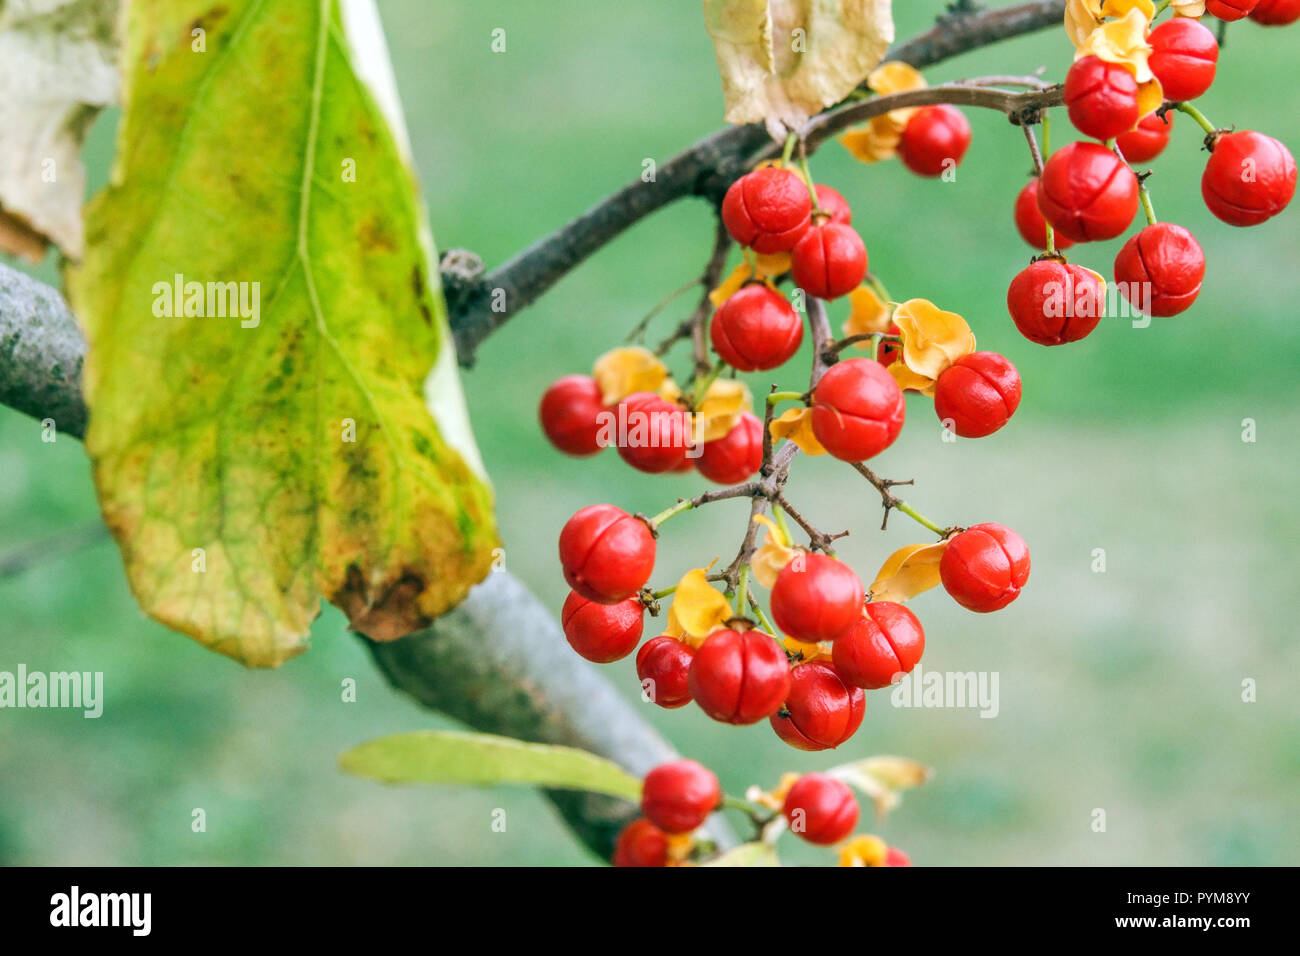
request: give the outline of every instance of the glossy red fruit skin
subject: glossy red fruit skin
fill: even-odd
[[[1052,154],[1046,162],[1038,192],[1039,209],[1047,221],[1062,235],[1077,242],[1109,239],[1119,235],[1127,229],[1137,211],[1139,200],[1138,182],[1132,170],[1111,151],[1096,143],[1077,142],[1069,144]]]
[[[955,107],[945,104],[920,108],[910,119],[902,132],[897,152],[904,165],[915,174],[926,177],[939,177],[949,168],[960,164],[971,141],[971,128],[964,114]]]
[[[1211,213],[1223,222],[1240,227],[1257,225],[1278,214],[1289,204],[1296,190],[1297,168],[1294,158],[1286,146],[1274,138],[1254,131],[1244,130],[1219,135],[1202,176],[1202,196]]]
[[[1300,19],[1300,0],[1259,0],[1249,15],[1252,20],[1263,25],[1272,26],[1288,25]]]
[[[824,184],[816,184],[814,188],[818,198],[818,203],[821,209],[830,215],[829,222],[849,225],[852,221],[852,212],[847,200],[836,189]]]
[[[688,679],[691,694],[704,713],[721,722],[738,725],[753,724],[778,711],[788,694],[791,679],[788,661],[784,651],[771,636],[759,631],[720,630],[710,635],[697,650],[691,664]]]
[[[867,251],[859,235],[851,226],[830,222],[810,227],[792,250],[792,275],[796,285],[810,295],[822,299],[835,299],[856,289],[866,275],[868,261]]]
[[[1069,117],[1076,129],[1084,135],[1095,139],[1106,140],[1133,128],[1139,120],[1137,93],[1138,85],[1134,76],[1125,66],[1105,61],[1096,56],[1090,55],[1074,62],[1067,73],[1063,94]]]
[[[690,759],[682,759],[656,766],[644,777],[641,804],[643,815],[653,824],[668,834],[690,833],[700,826],[721,801],[721,792],[716,775],[700,764]]]
[[[1207,91],[1214,81],[1219,50],[1214,34],[1194,18],[1176,17],[1155,28],[1147,38],[1153,50],[1149,56],[1150,68],[1160,82],[1166,101],[1181,102],[1195,99]]]
[[[1039,181],[1036,177],[1028,181],[1017,196],[1014,208],[1014,219],[1020,235],[1029,246],[1038,251],[1045,251],[1047,242],[1047,224],[1038,206],[1038,196]],[[1064,235],[1058,234],[1053,237],[1055,246],[1058,252],[1068,248],[1075,243]]]
[[[599,417],[605,411],[600,388],[593,378],[583,375],[570,375],[557,380],[543,394],[538,411],[539,421],[549,441],[559,450],[573,456],[589,456],[601,450],[599,439],[601,424]]]
[[[1168,223],[1158,223],[1146,227],[1128,240],[1117,255],[1114,266],[1114,274],[1118,289],[1136,308],[1141,308],[1145,296],[1140,290],[1135,296],[1134,289],[1149,283],[1149,315],[1160,317],[1176,315],[1188,309],[1199,295],[1206,268],[1204,254],[1194,236],[1184,227]]]
[[[1021,398],[1021,379],[1015,366],[1001,354],[990,352],[976,352],[959,359],[941,374],[936,382],[934,398],[935,410],[941,422],[962,438],[978,438],[992,434],[1004,426],[1017,409]]]
[[[697,470],[707,479],[723,485],[732,485],[745,481],[759,471],[762,462],[763,428],[762,422],[751,412],[743,412],[737,422],[724,437],[703,444],[700,455],[695,462]]]
[[[651,822],[641,817],[626,825],[618,835],[612,859],[613,867],[663,867],[667,865],[668,857],[668,836]]]
[[[886,341],[881,341],[876,352],[876,361],[881,365],[886,368],[901,357],[902,351],[898,343]],[[901,330],[896,323],[891,322],[887,330],[887,334],[899,335]]]
[[[688,680],[688,673],[695,650],[683,642],[666,635],[653,638],[642,646],[636,657],[636,670],[644,691],[655,704],[666,709],[675,709],[688,704],[692,700]]]
[[[846,685],[833,667],[821,662],[811,662],[794,667],[791,673],[791,688],[784,705],[785,717],[780,711],[769,719],[779,738],[797,749],[808,751],[818,751],[836,748],[853,736],[861,725],[865,709],[865,694],[862,689]]]
[[[791,786],[783,805],[783,813],[790,825],[791,831],[809,842],[820,845],[831,845],[848,837],[856,826],[859,814],[858,803],[848,785],[837,779],[821,773],[810,773],[802,776]]]
[[[1161,154],[1168,144],[1173,126],[1174,116],[1173,112],[1168,112],[1162,117],[1153,111],[1141,120],[1136,128],[1117,136],[1116,144],[1121,152],[1130,163],[1143,163],[1151,161]]]
[[[797,640],[808,642],[833,641],[851,628],[859,617],[864,597],[863,587],[856,573],[846,564],[827,555],[813,552],[798,556],[779,572],[770,595],[770,604],[773,621],[779,629]]]
[[[571,647],[582,657],[595,663],[608,663],[624,658],[635,649],[642,635],[644,608],[635,596],[614,604],[597,603],[571,591],[562,608],[562,628]]]
[[[1231,22],[1242,19],[1250,15],[1257,5],[1258,0],[1206,0],[1206,10],[1220,20]]]
[[[824,374],[813,391],[812,418],[814,434],[832,456],[852,463],[869,459],[889,447],[897,438],[905,420],[905,404],[902,392],[890,373],[877,360],[854,358],[837,363]]]
[[[801,177],[787,169],[765,167],[742,176],[727,190],[721,209],[722,219],[731,237],[741,245],[750,247],[760,253],[772,253],[791,250],[810,224],[812,205],[807,186]]]
[[[1012,530],[994,522],[976,525],[952,537],[940,562],[941,581],[948,593],[961,605],[971,611],[986,613],[1001,609],[1017,598],[1030,573],[1030,558],[1028,549],[1022,538]]]
[[[609,504],[586,506],[574,514],[565,525],[559,537],[559,558],[566,581],[579,595],[597,603],[614,604],[636,595],[650,577],[655,562],[655,541],[646,523]]]
[[[744,287],[729,297],[715,313],[710,326],[711,342],[716,352],[728,365],[745,372],[773,369],[787,362],[799,348],[803,337],[802,319],[784,296],[761,283],[755,283]]]
[[[923,655],[925,638],[922,626],[914,614],[902,604],[884,601],[866,603],[861,617],[851,630],[833,644],[833,664],[840,677],[850,685],[866,689],[879,689],[890,686],[896,676],[911,672]]]
[[[1009,287],[1007,298],[1008,310],[1020,333],[1035,343],[1050,346],[1063,344],[1084,338],[1094,330],[1099,323],[1105,306],[1102,284],[1095,275],[1077,265],[1065,264],[1053,259],[1045,259],[1033,263],[1015,277]]]
[[[888,847],[885,860],[884,866],[889,867],[910,867],[913,865],[908,855],[903,851],[895,847]]]
[[[636,392],[624,398],[615,409],[619,421],[627,423],[626,434],[619,437],[616,449],[622,459],[637,470],[655,474],[688,469],[687,452],[692,438],[689,414],[676,404],[653,392]]]

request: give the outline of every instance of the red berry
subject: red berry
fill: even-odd
[[[760,253],[771,253],[790,250],[809,226],[812,206],[808,188],[803,179],[789,169],[765,167],[746,174],[732,184],[725,195],[721,209],[722,218],[731,237],[741,245],[750,247]]]
[[[710,334],[714,349],[725,362],[740,371],[768,370],[783,365],[798,349],[803,339],[803,326],[800,317],[783,295],[762,284],[756,283],[744,287],[729,297],[715,313],[711,323]]]
[[[1165,99],[1172,102],[1188,101],[1202,95],[1213,84],[1219,52],[1218,45],[1212,32],[1195,19],[1176,17],[1151,31],[1147,39],[1153,51],[1149,55],[1150,68],[1160,82]]]
[[[608,663],[624,658],[635,649],[642,635],[644,606],[634,596],[615,604],[602,604],[591,601],[576,592],[570,592],[562,609],[562,627],[569,644],[583,658],[596,663]]]
[[[887,367],[899,359],[903,353],[899,343],[890,341],[881,341],[876,351],[876,361],[883,366]],[[887,334],[899,335],[901,330],[896,323],[891,322],[887,330]]]
[[[637,818],[622,829],[617,838],[612,860],[614,867],[663,867],[667,865],[668,855],[668,836],[648,820]]]
[[[1297,170],[1295,160],[1286,146],[1274,138],[1257,132],[1244,130],[1218,136],[1202,176],[1202,195],[1211,213],[1224,222],[1236,226],[1257,225],[1278,214],[1289,204],[1296,190]]]
[[[1173,111],[1166,113],[1162,116],[1153,110],[1138,123],[1136,128],[1117,137],[1116,144],[1120,151],[1130,163],[1142,163],[1151,161],[1165,149],[1169,141],[1174,119]]]
[[[844,295],[858,287],[866,274],[868,258],[866,249],[859,235],[848,225],[829,222],[812,226],[803,236],[793,250],[792,273],[796,285],[812,296],[823,299],[833,299]]]
[[[674,709],[685,705],[692,699],[688,683],[688,672],[695,652],[691,646],[670,636],[660,636],[652,639],[642,646],[636,657],[636,668],[644,693],[654,703],[666,709]]]
[[[820,208],[831,216],[829,222],[850,225],[852,220],[851,209],[847,201],[838,191],[831,187],[823,184],[815,184],[815,190]]]
[[[878,362],[864,358],[854,358],[837,363],[824,374],[813,391],[812,418],[814,434],[831,455],[842,460],[856,462],[871,458],[891,445],[901,430],[905,416],[905,404],[902,392],[891,374]]]
[[[616,408],[619,430],[617,450],[621,458],[633,467],[646,473],[660,473],[688,469],[687,451],[691,444],[692,432],[690,415],[679,406],[653,392],[636,392],[623,399]]]
[[[1030,573],[1030,558],[1027,546],[1021,537],[1013,531],[999,524],[987,523],[974,526],[951,538],[940,562],[941,581],[950,595],[965,608],[981,613],[999,610],[1017,598]]]
[[[1184,227],[1167,223],[1160,223],[1146,227],[1127,241],[1115,258],[1114,273],[1118,290],[1139,311],[1154,316],[1171,316],[1183,312],[1192,305],[1200,291],[1206,267],[1203,251],[1193,235]]]
[[[580,595],[597,603],[614,604],[636,595],[650,577],[655,562],[655,541],[646,523],[609,504],[587,506],[575,513],[562,529],[559,540],[559,557],[565,578],[570,587]]]
[[[825,774],[812,773],[801,776],[791,787],[784,802],[783,811],[792,832],[815,844],[828,845],[836,843],[850,835],[857,823],[859,812],[858,802],[847,784]]]
[[[720,630],[711,634],[697,650],[689,670],[689,686],[691,694],[704,712],[715,720],[736,725],[751,724],[770,716],[778,710],[788,695],[790,684],[790,671],[785,652],[771,636],[759,631]]]
[[[1288,25],[1300,19],[1300,0],[1260,0],[1250,13],[1250,19],[1264,25]]]
[[[861,614],[864,592],[859,578],[848,565],[825,554],[808,553],[797,556],[780,571],[771,591],[770,602],[773,621],[782,631],[798,640],[808,642],[833,641],[851,628]]]
[[[910,867],[913,865],[908,855],[900,849],[890,846],[887,850],[884,866],[889,867]]]
[[[910,119],[902,132],[897,151],[900,159],[911,171],[920,176],[937,177],[960,163],[971,141],[971,128],[963,113],[954,107],[945,104],[921,108]]]
[[[924,650],[924,631],[917,617],[902,604],[885,601],[867,602],[860,618],[851,630],[833,644],[833,662],[836,670],[847,684],[867,689],[879,689],[889,686],[898,675],[909,673],[920,660]]]
[[[1018,195],[1014,207],[1014,217],[1017,228],[1024,241],[1036,250],[1045,250],[1047,243],[1047,224],[1038,206],[1038,195],[1039,181],[1037,177],[1027,182]],[[1067,237],[1058,233],[1054,238],[1055,246],[1058,251],[1066,249],[1075,244]]]
[[[683,759],[656,766],[644,778],[641,804],[642,812],[651,823],[670,834],[690,833],[699,827],[720,803],[721,793],[717,778],[711,771],[693,760]]]
[[[1133,128],[1139,119],[1137,92],[1138,84],[1132,72],[1123,65],[1105,61],[1094,55],[1089,55],[1075,62],[1068,71],[1063,93],[1070,120],[1078,130],[1086,136],[1101,140],[1109,139]]]
[[[994,352],[977,352],[962,357],[941,373],[935,384],[934,405],[939,420],[959,436],[965,438],[984,437],[1000,429],[1016,411],[1021,397],[1021,381],[1017,369],[1008,359]]]
[[[791,673],[791,687],[785,702],[784,713],[775,714],[769,719],[778,736],[787,743],[800,750],[817,751],[836,748],[853,736],[861,724],[865,708],[865,693],[859,688],[847,686],[833,667],[821,662],[811,662],[794,667]]]
[[[1220,20],[1231,22],[1242,19],[1251,14],[1259,0],[1206,0],[1206,10]]]
[[[725,485],[732,485],[745,481],[757,472],[761,466],[763,446],[763,424],[753,413],[743,412],[737,422],[725,436],[703,445],[696,466],[700,473],[709,480]]]
[[[1008,288],[1007,303],[1009,312],[1020,332],[1031,341],[1044,345],[1058,345],[1084,338],[1097,327],[1104,309],[1104,287],[1098,276],[1082,267],[1051,259],[1045,259],[1033,263],[1016,276]]]
[[[557,380],[545,392],[539,405],[538,416],[544,432],[553,445],[564,453],[577,456],[592,455],[601,449],[599,438],[602,424],[599,417],[605,410],[602,401],[601,389],[593,378],[583,375],[570,375]]]
[[[1046,163],[1038,193],[1039,208],[1045,218],[1059,233],[1074,241],[1092,241],[1113,238],[1126,230],[1136,214],[1139,200],[1138,182],[1132,170],[1111,151],[1096,143],[1077,142],[1069,144],[1051,155]]]

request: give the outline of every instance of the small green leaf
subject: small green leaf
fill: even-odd
[[[752,842],[738,846],[701,865],[712,867],[773,867],[780,866],[775,847],[763,842]]]
[[[432,783],[469,785],[524,784],[563,789],[585,790],[638,801],[642,781],[610,761],[577,748],[529,743],[501,736],[451,731],[417,731],[380,738],[358,746],[340,756],[341,770],[387,783]]]

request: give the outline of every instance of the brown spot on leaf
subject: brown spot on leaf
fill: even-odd
[[[418,600],[426,587],[424,580],[409,568],[404,568],[400,576],[380,593],[371,594],[363,573],[355,563],[348,566],[345,585],[331,597],[331,601],[347,614],[352,628],[370,639],[383,642],[395,640],[426,627],[431,621],[419,611]]]

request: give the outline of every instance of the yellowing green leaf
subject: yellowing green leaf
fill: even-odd
[[[632,800],[640,799],[641,780],[607,759],[576,748],[529,743],[505,737],[454,731],[418,731],[388,736],[362,744],[340,756],[340,768],[346,772],[387,783],[418,783],[476,785],[527,784],[550,788],[584,790]]]
[[[68,289],[90,344],[84,386],[90,417],[86,441],[103,512],[121,547],[131,588],[149,615],[248,665],[272,666],[301,651],[323,595],[347,612],[353,627],[379,640],[404,636],[454,604],[487,572],[497,542],[487,481],[476,471],[477,453],[460,419],[452,346],[414,182],[390,126],[353,68],[349,42],[333,4],[135,0],[125,21],[124,112],[112,185],[88,207],[86,260],[68,275]],[[203,52],[193,47],[196,26],[206,31]]]
[[[895,36],[890,0],[704,0],[705,23],[714,45],[726,106],[725,118],[732,123],[766,122],[773,131],[801,127],[810,116],[837,102],[858,86],[881,59]]]

